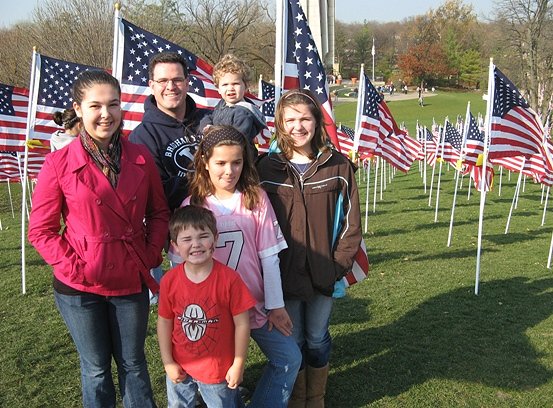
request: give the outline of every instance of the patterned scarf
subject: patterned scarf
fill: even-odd
[[[94,161],[99,167],[107,178],[114,189],[117,187],[118,177],[120,170],[121,146],[121,135],[120,130],[116,131],[112,137],[106,152],[100,149],[91,136],[83,129],[80,133],[80,138],[82,146],[90,155]]]

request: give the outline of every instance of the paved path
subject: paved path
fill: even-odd
[[[387,102],[391,101],[408,100],[418,99],[418,92],[415,90],[410,90],[407,94],[400,92],[394,92],[393,96],[388,93],[384,93],[385,101]],[[349,97],[339,96],[337,102],[352,102],[358,99],[355,97]],[[345,83],[343,89],[345,90],[349,88],[351,93],[359,84],[353,85],[349,81]],[[424,98],[435,96],[437,95],[437,93],[427,92],[423,94]]]

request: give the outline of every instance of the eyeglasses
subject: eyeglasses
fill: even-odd
[[[185,83],[186,79],[187,78],[177,77],[179,78],[168,79],[164,78],[156,80],[152,80],[156,83],[163,87],[167,87],[170,81],[174,86],[180,87]]]

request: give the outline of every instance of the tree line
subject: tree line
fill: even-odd
[[[337,74],[332,68],[337,67],[344,78],[359,76],[360,64],[365,63],[365,72],[372,72],[372,39],[375,43],[375,78],[397,85],[450,87],[473,89],[487,86],[489,58],[494,56],[494,62],[525,94],[531,106],[538,112],[545,113],[550,110],[553,86],[553,6],[551,0],[532,0],[526,1],[496,0],[496,13],[487,19],[478,18],[472,6],[457,0],[445,0],[440,7],[398,22],[383,23],[367,20],[363,22],[345,23],[337,20],[335,30],[335,61],[325,61],[327,72]],[[253,81],[261,74],[267,79],[273,78],[275,47],[275,5],[267,0],[128,0],[121,3],[121,13],[124,18],[187,49],[213,65],[224,54],[232,52],[248,61],[254,74]],[[20,86],[28,86],[32,49],[34,45],[41,54],[104,68],[111,68],[112,53],[114,2],[110,0],[46,0],[36,6],[29,20],[0,30],[0,82]]]

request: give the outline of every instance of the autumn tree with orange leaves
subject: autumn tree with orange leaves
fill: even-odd
[[[404,80],[408,83],[418,84],[422,82],[427,83],[435,83],[436,80],[455,74],[448,65],[445,52],[439,44],[436,43],[432,44],[416,44],[409,47],[406,52],[399,56],[398,65],[404,75]]]

